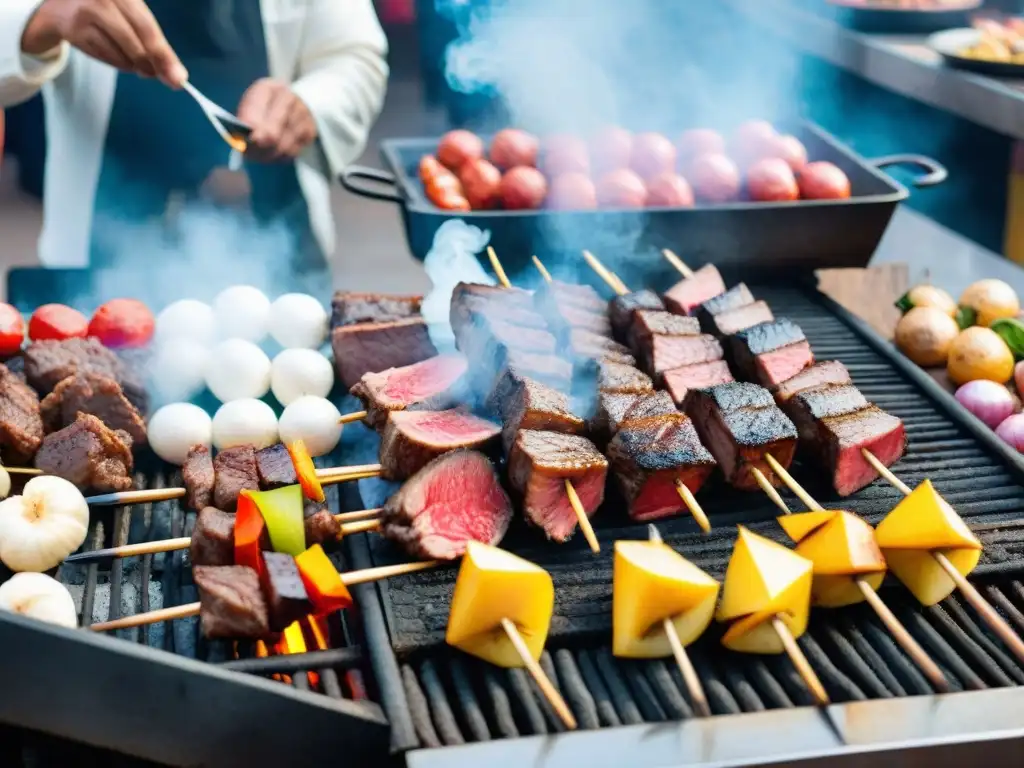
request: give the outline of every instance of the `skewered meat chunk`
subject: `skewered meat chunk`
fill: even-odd
[[[813,364],[814,356],[803,332],[794,322],[784,318],[780,318],[772,322],[759,324],[733,335],[729,340],[734,364],[743,379],[759,383],[770,390]]]
[[[651,337],[650,344],[644,350],[645,365],[648,371],[656,380],[660,380],[664,372],[684,366],[693,365],[715,361],[723,358],[723,350],[719,340],[710,335],[684,336],[656,334]]]
[[[666,311],[664,303],[661,298],[653,291],[645,289],[614,297],[609,304],[609,311],[611,322],[616,338],[624,342],[629,342],[631,328],[634,324],[634,315],[644,312],[656,312]]]
[[[300,620],[311,613],[313,609],[294,557],[288,554],[273,552],[263,552],[263,569],[260,574],[269,616],[269,624],[271,631],[280,632],[296,621]]]
[[[209,506],[199,512],[191,538],[190,549],[190,559],[193,566],[227,566],[234,565],[234,531],[235,519],[233,515]]]
[[[760,324],[772,322],[775,318],[768,304],[763,301],[756,301],[751,304],[717,314],[702,321],[702,326],[706,332],[722,337],[726,337]]]
[[[774,486],[781,482],[764,459],[765,454],[770,454],[786,469],[791,463],[797,442],[797,430],[787,416],[776,406],[772,397],[765,389],[754,384],[734,382],[692,392],[687,408],[703,443],[711,452],[729,483],[740,490],[755,490],[760,488],[750,468],[757,467]]]
[[[534,354],[554,355],[558,347],[555,337],[546,330],[525,327],[483,317],[480,323],[456,339],[456,344],[459,349],[468,359],[473,361],[473,366],[493,371],[508,349]]]
[[[852,381],[848,371],[842,363],[837,361],[823,361],[815,364],[780,384],[775,393],[776,400],[781,404],[785,402],[800,391],[828,384],[846,384]]]
[[[547,326],[564,347],[571,343],[572,333],[577,330],[584,331],[603,337],[611,339],[612,335],[612,325],[606,312],[599,313],[569,304],[563,304],[557,311],[546,315]]]
[[[489,302],[529,308],[533,307],[534,300],[532,292],[514,287],[506,288],[502,286],[461,282],[453,289],[451,301],[453,305],[461,304],[465,301],[467,296],[482,298]]]
[[[331,328],[366,322],[378,322],[418,316],[421,310],[422,296],[409,295],[411,296],[337,291],[332,298],[332,309]]]
[[[671,396],[676,405],[684,407],[690,391],[735,381],[725,360],[716,360],[710,362],[684,366],[665,371],[662,376],[665,387]]]
[[[906,429],[901,420],[872,404],[857,411],[839,416],[827,416],[820,420],[815,440],[809,447],[808,454],[816,458],[820,464],[829,470],[835,490],[841,496],[848,496],[874,481],[879,475],[863,456],[862,449],[868,450],[887,467],[899,460],[905,452],[907,443]]]
[[[603,501],[608,464],[607,460],[587,438],[548,431],[522,430],[518,433],[508,460],[509,481],[522,498],[523,512],[528,521],[544,530],[549,538],[560,542],[568,539],[577,526],[578,520],[569,500],[565,484],[566,479],[571,480],[585,513],[590,517]]]
[[[521,304],[517,301],[504,301],[493,298],[487,298],[471,293],[464,293],[458,301],[453,299],[450,306],[449,318],[454,337],[459,338],[474,326],[480,324],[482,319],[491,318],[522,327],[547,330],[547,321],[536,310],[531,303]]]
[[[347,388],[353,387],[365,373],[410,365],[437,355],[437,351],[429,337],[426,324],[422,317],[412,317],[403,319],[341,326],[332,330],[332,345],[338,377]]]
[[[94,415],[112,429],[124,431],[131,435],[134,445],[145,445],[147,438],[146,425],[138,411],[127,399],[117,381],[108,376],[87,371],[80,371],[60,382],[49,395],[44,398],[40,406],[40,410],[45,430],[51,433],[72,423],[80,412]]]
[[[242,490],[259,490],[259,477],[255,454],[255,450],[252,445],[241,445],[219,451],[213,461],[215,481],[214,485],[213,502],[217,508],[231,512],[236,509],[238,496]]]
[[[456,354],[444,354],[408,366],[390,369],[376,373],[366,373],[350,392],[359,398],[367,412],[366,423],[375,429],[381,429],[387,421],[389,413],[408,409],[439,410],[450,407],[464,399],[465,376],[468,366],[466,357]]]
[[[715,266],[708,264],[694,271],[692,276],[684,279],[663,294],[664,301],[668,309],[679,314],[688,315],[698,306],[705,301],[726,291],[726,286],[720,274]]]
[[[326,503],[304,498],[303,503],[305,538],[306,548],[310,547],[316,544],[324,544],[338,539],[341,534],[341,525],[330,512]]]
[[[81,489],[91,489],[107,492],[129,490],[133,485],[131,473],[133,466],[130,436],[124,432],[111,430],[94,416],[80,413],[74,423],[45,437],[35,458],[35,466],[47,474],[57,475],[71,482]]]
[[[610,338],[593,333],[583,329],[573,329],[569,335],[567,351],[579,367],[584,371],[591,361],[600,361],[604,360],[629,365],[635,365],[636,361],[628,348]]]
[[[503,438],[505,453],[509,453],[520,429],[545,430],[570,434],[582,434],[585,426],[583,419],[571,411],[568,397],[564,393],[527,378],[519,381],[509,399],[500,404],[499,414],[504,423]]]
[[[698,491],[714,469],[715,461],[710,452],[702,445],[692,422],[686,415],[678,412],[626,422],[608,445],[607,454],[615,477],[629,506],[629,514],[634,520],[647,521],[677,514],[686,509],[676,487],[676,480],[682,481],[693,493]]]
[[[559,357],[548,355],[537,355],[508,350],[497,369],[497,373],[491,381],[482,382],[490,377],[488,372],[480,372],[481,384],[476,390],[488,393],[485,402],[493,404],[509,397],[518,381],[529,378],[561,391],[569,391],[572,381],[573,367],[571,363]]]
[[[649,348],[653,335],[658,334],[676,336],[696,336],[700,334],[700,325],[696,318],[679,315],[663,310],[638,310],[634,313],[631,327],[628,334],[630,345],[636,350],[643,350]]]
[[[670,395],[665,390],[644,394],[616,393],[599,393],[596,412],[592,419],[591,430],[596,440],[603,444],[612,438],[626,422],[634,420],[679,413]]]
[[[649,376],[633,366],[609,361],[596,361],[588,374],[592,374],[596,380],[594,388],[600,392],[606,392],[633,393],[637,394],[653,392],[654,388],[653,382]]]
[[[124,365],[114,352],[105,347],[95,337],[60,340],[44,340],[31,343],[25,351],[25,370],[28,383],[42,395],[48,394],[63,380],[79,372],[90,372],[111,377],[120,383],[124,370]]]
[[[608,314],[608,302],[602,298],[592,286],[578,283],[569,283],[558,280],[542,284],[534,294],[534,300],[537,306],[549,309],[551,312],[542,310],[542,314],[546,315],[557,311],[560,306],[569,305],[599,314]]]
[[[870,405],[861,393],[852,385],[827,384],[801,391],[787,401],[782,407],[794,422],[802,441],[808,441],[808,445],[812,445],[816,442],[818,421],[827,417],[841,416],[857,411]]]
[[[200,621],[203,634],[207,639],[260,639],[270,634],[267,604],[261,590],[259,577],[254,569],[245,566],[231,565],[227,566],[197,566],[193,568],[193,579],[199,591],[200,601]]]
[[[200,510],[212,505],[215,482],[215,475],[213,461],[210,451],[206,446],[198,444],[191,447],[182,468],[183,479],[187,492],[187,505],[189,509]]]
[[[464,554],[467,542],[471,540],[497,546],[506,533],[512,516],[512,506],[490,461],[482,454],[470,451],[457,451],[439,457],[422,469],[405,483],[386,503],[382,517],[382,533],[389,539],[396,542],[411,555],[419,558],[452,560]]]
[[[282,443],[275,443],[274,445],[255,451],[255,458],[259,484],[259,489],[266,491],[289,485],[295,485],[298,481],[294,465],[286,446]]]
[[[734,287],[703,302],[694,310],[694,314],[703,325],[706,320],[728,311],[734,310],[749,305],[756,300],[745,283],[738,283]]]
[[[4,462],[13,465],[22,465],[30,461],[39,449],[44,435],[43,425],[40,415],[40,405],[38,397],[35,392],[4,365],[0,363],[0,449],[2,449]]]
[[[487,450],[502,431],[500,426],[475,416],[460,408],[444,411],[398,411],[391,414],[383,431],[380,448],[381,474],[385,479],[400,480],[411,476],[440,455],[459,449]]]

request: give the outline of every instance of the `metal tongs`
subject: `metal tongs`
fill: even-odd
[[[236,171],[241,164],[241,157],[246,151],[249,137],[252,132],[252,127],[241,121],[234,115],[212,101],[186,80],[182,86],[192,97],[203,111],[208,120],[220,136],[233,150],[229,167]]]

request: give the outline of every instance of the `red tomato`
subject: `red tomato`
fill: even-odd
[[[89,335],[97,337],[105,346],[113,348],[145,346],[153,336],[155,325],[154,316],[145,304],[138,300],[121,298],[109,301],[98,308],[88,326]]]
[[[543,158],[542,163],[543,169],[549,176],[554,177],[568,173],[588,173],[590,169],[589,151],[586,142],[580,137],[564,134],[548,136],[543,143]]]
[[[608,208],[642,208],[646,204],[647,190],[643,180],[633,171],[626,169],[621,169],[607,173],[598,180],[597,187],[597,198],[600,206]]]
[[[683,133],[678,141],[679,155],[679,167],[686,173],[693,159],[702,155],[711,153],[720,154],[726,152],[726,143],[723,137],[716,131],[709,129],[692,129]]]
[[[694,195],[688,182],[681,176],[671,171],[662,174],[652,179],[647,182],[648,197],[646,203],[647,207],[671,207],[688,208],[694,206]]]
[[[590,143],[590,149],[591,161],[597,171],[612,171],[628,167],[632,152],[633,136],[629,131],[618,127],[608,127],[598,132],[592,139]]]
[[[632,147],[630,164],[632,169],[645,180],[653,178],[663,173],[672,172],[676,165],[677,151],[675,145],[666,137],[658,133],[640,133],[635,136]]]
[[[778,135],[773,126],[765,120],[751,120],[741,125],[734,134],[730,147],[732,156],[741,167],[745,168],[762,158],[769,155],[770,151]]]
[[[723,154],[712,153],[700,156],[693,161],[688,178],[698,199],[706,202],[721,203],[732,201],[738,197],[741,185],[740,173],[735,163]]]
[[[458,172],[466,162],[481,158],[484,153],[484,145],[482,140],[470,131],[459,129],[447,132],[440,140],[437,152],[437,158],[442,165],[454,171]]]
[[[10,304],[0,304],[0,356],[5,358],[13,355],[20,351],[25,335],[25,325],[21,313]]]
[[[789,164],[794,173],[798,173],[806,167],[808,160],[807,150],[801,142],[793,135],[783,135],[774,140],[770,156],[782,158]]]
[[[505,173],[500,182],[499,192],[504,208],[511,210],[536,209],[541,207],[548,192],[547,182],[543,174],[535,168],[524,166],[518,166]]]
[[[84,315],[68,306],[59,304],[48,304],[38,307],[30,318],[29,327],[29,337],[32,341],[49,340],[62,340],[70,338],[85,338],[88,334],[89,323]]]
[[[808,164],[798,177],[800,196],[805,199],[845,199],[851,196],[850,182],[844,172],[832,163],[822,161]]]
[[[473,210],[496,208],[500,201],[499,190],[502,176],[501,171],[487,160],[480,159],[467,162],[461,170],[460,175],[465,197],[470,204]]]
[[[556,177],[551,183],[549,193],[546,199],[546,207],[555,210],[591,210],[597,208],[597,196],[594,182],[585,174],[576,172],[566,173]]]
[[[519,129],[505,129],[498,132],[492,139],[489,155],[490,161],[500,169],[505,170],[519,166],[536,166],[539,147],[539,141],[535,136]]]
[[[795,176],[786,161],[780,158],[765,158],[751,166],[747,174],[747,188],[750,198],[757,201],[789,201],[796,200],[799,196],[799,190]]]

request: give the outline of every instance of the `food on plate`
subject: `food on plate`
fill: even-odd
[[[312,395],[325,398],[330,392],[334,381],[334,371],[331,362],[317,350],[305,348],[292,348],[281,351],[272,362],[270,388],[278,402],[286,406],[303,395]]]
[[[672,173],[676,168],[677,150],[672,141],[662,134],[653,132],[635,134],[633,139],[630,160],[630,166],[642,179],[647,180],[665,173]]]
[[[89,323],[87,335],[96,337],[106,346],[112,348],[128,348],[145,346],[153,337],[155,329],[155,319],[149,308],[142,301],[126,298],[119,298],[104,303],[97,309]]]
[[[851,196],[850,181],[844,172],[832,163],[821,161],[808,163],[797,177],[801,198],[811,200],[829,200],[846,199]]]
[[[772,389],[814,364],[814,357],[809,344],[801,328],[787,318],[778,318],[772,321],[753,326],[735,334],[728,339],[734,368],[741,378],[759,383],[765,387]]]
[[[328,328],[328,317],[325,309],[317,299],[307,294],[289,293],[279,297],[270,306],[268,323],[270,335],[284,348],[303,348],[318,349],[326,339]]]
[[[259,491],[259,476],[254,447],[250,443],[220,449],[213,460],[213,477],[214,481],[212,493],[213,503],[217,508],[230,512],[234,512],[242,491]]]
[[[245,398],[261,398],[270,390],[272,363],[263,351],[253,342],[237,338],[233,338],[221,342],[212,350],[206,365],[206,384],[210,391],[223,403]]]
[[[346,388],[352,388],[365,373],[410,365],[437,355],[437,350],[430,338],[425,320],[418,315],[408,317],[356,323],[335,327],[332,333],[332,346],[337,377]]]
[[[598,180],[596,187],[597,200],[600,206],[612,208],[641,208],[646,204],[647,190],[642,179],[634,172],[628,169],[618,169],[607,173]]]
[[[770,201],[775,202],[796,200],[799,196],[799,190],[796,179],[790,166],[786,161],[779,158],[765,158],[757,161],[748,168],[746,179],[746,185],[749,196],[755,201]]]
[[[0,560],[12,571],[44,572],[55,567],[82,545],[88,532],[89,514],[88,504],[80,490],[67,480],[53,475],[45,475],[30,478],[20,495],[12,496],[0,502]]]
[[[496,166],[484,159],[469,160],[462,166],[459,172],[459,178],[462,184],[464,195],[474,210],[496,208],[500,202],[500,186],[502,178],[501,172]]]
[[[166,307],[157,315],[155,323],[155,341],[158,345],[179,337],[188,339],[205,346],[212,346],[218,338],[217,320],[215,310],[208,304],[190,298],[174,302]]]
[[[547,196],[548,186],[547,181],[543,173],[535,168],[526,166],[519,166],[511,169],[502,176],[499,186],[498,194],[503,207],[508,210],[537,209],[542,207]]]
[[[445,638],[447,643],[465,652],[501,667],[516,668],[523,666],[522,658],[502,627],[503,619],[512,622],[519,631],[530,656],[535,660],[540,660],[546,640],[554,608],[554,589],[551,577],[545,570],[513,554],[474,541],[469,543],[461,564],[452,600]]]
[[[469,131],[459,129],[447,132],[440,140],[437,152],[437,159],[447,168],[457,173],[466,162],[481,159],[484,155],[484,143],[479,137]]]
[[[996,434],[1005,442],[1019,452],[1024,453],[1024,414],[1011,414],[998,425],[995,430]]]
[[[83,338],[87,336],[89,323],[85,316],[76,310],[61,304],[46,304],[37,308],[30,317],[29,326],[29,337],[32,341],[53,340],[63,340],[73,338]]]
[[[900,319],[895,328],[894,339],[896,346],[910,359],[920,366],[937,366],[946,364],[952,346],[961,331],[956,321],[942,309],[927,305],[913,308]]]
[[[504,171],[519,166],[536,166],[539,148],[539,141],[535,136],[519,129],[510,128],[499,131],[492,139],[488,157],[493,164]]]
[[[808,156],[806,148],[798,138],[792,135],[777,136],[766,148],[767,156],[780,158],[788,164],[794,173],[798,173],[804,169],[808,162]]]
[[[590,162],[589,151],[586,141],[579,137],[567,134],[559,134],[547,137],[542,143],[542,154],[540,166],[546,175],[551,178],[568,173],[575,173],[588,174],[590,170]]]
[[[978,38],[976,42],[961,49],[958,54],[965,58],[1011,64],[1024,64],[1024,24],[1019,18],[1009,18],[1002,20],[987,18],[974,19],[973,26],[978,31]]]
[[[212,443],[219,451],[241,445],[253,445],[260,448],[273,444],[278,438],[278,422],[272,408],[262,401],[251,398],[242,398],[225,403],[218,408],[212,420]]]
[[[75,629],[78,625],[77,609],[74,600],[66,587],[55,579],[43,573],[29,572],[19,572],[0,585],[0,610],[19,614],[40,621]]]
[[[990,427],[994,429],[1017,410],[1018,403],[1006,386],[984,379],[967,382],[955,391],[955,398],[971,413]]]
[[[5,358],[15,355],[20,351],[25,339],[25,322],[20,312],[14,307],[8,304],[0,303],[0,358]]]
[[[957,304],[947,292],[930,284],[921,284],[912,288],[897,301],[895,306],[904,313],[918,307],[932,307],[939,310],[955,319],[957,314]]]
[[[741,176],[738,166],[726,155],[710,153],[699,156],[693,160],[689,168],[688,178],[699,201],[712,203],[722,203],[734,201],[738,198],[741,188]]]
[[[689,173],[689,166],[695,158],[708,154],[726,154],[726,143],[724,137],[719,133],[711,129],[698,128],[685,131],[680,137],[678,143],[678,156],[679,168],[685,173]]]
[[[0,364],[0,441],[3,460],[13,465],[29,463],[39,448],[45,434],[41,416],[39,399],[35,391],[14,374],[5,365]]]
[[[679,314],[688,315],[702,303],[726,291],[724,282],[716,267],[711,264],[707,264],[694,271],[692,275],[683,279],[663,294],[663,298],[667,308],[671,311]]]
[[[311,395],[306,395],[296,399],[287,406],[281,416],[278,426],[282,442],[288,444],[301,439],[308,449],[311,456],[316,457],[328,454],[334,449],[340,439],[343,427],[339,422],[341,415],[335,405],[324,398]]]
[[[34,460],[35,467],[46,474],[59,476],[71,482],[80,489],[91,489],[101,492],[111,492],[129,490],[134,484],[131,473],[134,465],[131,437],[125,432],[111,430],[98,418],[90,414],[79,413],[75,422],[59,431],[48,434],[43,440]]]
[[[40,404],[40,412],[45,432],[54,432],[73,423],[79,413],[87,413],[99,417],[107,427],[113,430],[126,432],[131,438],[133,446],[145,445],[147,438],[145,422],[139,412],[126,398],[119,384],[109,376],[90,372],[79,372],[62,381]]]
[[[593,170],[599,173],[628,168],[632,154],[633,136],[629,131],[619,127],[608,126],[595,133],[589,142],[591,159]]]
[[[247,285],[236,285],[223,290],[214,298],[213,305],[220,339],[240,339],[252,342],[260,342],[267,335],[270,306],[270,302],[267,296],[257,288]]]
[[[682,645],[687,646],[703,634],[713,618],[720,586],[718,582],[662,542],[654,541],[616,541],[615,548],[613,578],[613,654],[625,658],[657,658],[669,656],[674,653],[662,623],[666,620],[671,621]]]
[[[1020,301],[1012,287],[1002,280],[994,279],[985,279],[974,283],[967,288],[960,297],[959,306],[975,311],[975,323],[981,326],[989,326],[995,321],[1002,318],[1014,318],[1020,313]]]
[[[486,452],[493,447],[501,433],[501,426],[473,415],[464,409],[452,409],[443,411],[413,410],[400,410],[391,412],[382,433],[380,449],[381,476],[390,480],[401,480],[411,476],[439,456],[457,449],[472,449]]]
[[[980,379],[987,379],[1000,383],[1008,382],[1014,373],[1014,358],[1009,348],[1000,336],[991,329],[979,325],[962,330],[950,344],[947,365],[947,372],[951,380],[957,385]]]
[[[598,204],[596,187],[590,177],[584,173],[576,172],[559,174],[552,180],[546,201],[546,208],[558,210],[589,210],[597,208]]]
[[[184,464],[190,449],[196,445],[208,447],[212,445],[213,433],[212,419],[201,407],[188,403],[172,403],[159,408],[150,418],[148,425],[149,445],[162,460],[178,466]]]
[[[460,354],[447,354],[437,356],[413,365],[367,374],[352,388],[351,393],[358,398],[367,412],[366,423],[375,429],[382,429],[390,412],[412,408],[430,410],[442,410],[464,401],[465,376],[468,366],[466,358]]]
[[[671,170],[653,177],[647,183],[647,193],[646,206],[651,207],[691,207],[695,204],[693,191],[686,179]]]

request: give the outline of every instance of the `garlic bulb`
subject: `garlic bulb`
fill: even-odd
[[[14,575],[6,582],[0,585],[0,609],[20,614],[31,618],[65,627],[76,628],[78,624],[77,609],[71,595],[64,585],[47,575],[40,573],[22,572]]]
[[[58,565],[84,542],[87,534],[89,519],[88,505],[82,493],[70,482],[57,476],[36,476],[27,482],[22,496],[14,496],[0,502],[0,559],[10,570],[43,572]]]

